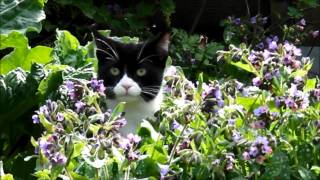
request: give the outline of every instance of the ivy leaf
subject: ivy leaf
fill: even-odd
[[[292,17],[297,19],[303,17],[303,15],[300,10],[294,7],[288,7],[288,15]]]
[[[8,34],[12,32],[13,31],[17,31],[21,33],[24,33],[28,31],[35,31],[40,32],[42,27],[41,24],[41,20],[45,19],[45,14],[43,10],[44,4],[47,0],[8,0],[4,1],[1,1],[0,6],[0,16],[1,22],[0,26],[1,34]]]
[[[10,53],[3,57],[0,61],[0,74],[5,74],[9,72],[9,71],[17,68],[18,67],[22,68],[23,70],[30,71],[30,70],[32,63],[37,63],[44,64],[50,62],[51,58],[51,54],[52,48],[47,47],[43,46],[37,46],[31,49],[28,45],[28,39],[22,34],[18,32],[12,32],[11,34],[5,35],[1,34],[1,38],[0,51],[1,49],[10,48],[14,48],[14,50]]]

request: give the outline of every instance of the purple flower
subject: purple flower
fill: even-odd
[[[235,26],[236,25],[240,25],[241,21],[241,19],[240,18],[236,18],[234,21]]]
[[[229,119],[228,121],[228,125],[233,126],[235,125],[235,119]]]
[[[271,154],[272,152],[272,148],[271,147],[267,145],[263,145],[262,148],[262,153],[267,154]]]
[[[285,102],[285,104],[287,107],[294,108],[296,105],[294,101],[291,97],[287,97],[284,102]]]
[[[272,74],[268,72],[268,73],[265,74],[264,77],[266,80],[271,80],[272,78]]]
[[[306,24],[306,22],[304,18],[300,20],[299,23],[300,25],[305,26]]]
[[[127,123],[126,119],[123,117],[116,119],[112,124],[112,125],[115,129],[117,131],[121,128],[125,126]]]
[[[315,30],[317,31],[314,31],[311,33],[313,38],[317,38],[319,35],[319,30]]]
[[[129,149],[130,145],[130,143],[128,139],[124,138],[122,138],[119,143],[120,148],[125,149],[123,150]]]
[[[90,85],[93,90],[100,93],[104,93],[104,92],[106,89],[103,83],[103,80],[98,80],[95,78],[94,78],[90,81]]]
[[[259,152],[257,147],[255,146],[251,146],[249,150],[249,155],[255,157],[256,157],[258,153]]]
[[[294,47],[293,50],[293,54],[296,56],[302,56],[302,54],[301,49]]]
[[[71,91],[74,89],[74,82],[73,82],[69,80],[67,80],[66,83],[65,83],[68,90]]]
[[[132,152],[131,150],[128,154],[128,160],[130,161],[134,161],[138,159],[139,157],[138,153],[136,152]]]
[[[259,129],[265,128],[266,123],[262,120],[258,120],[260,121],[256,121],[252,123],[252,128]]]
[[[289,41],[285,41],[284,45],[283,46],[287,52],[291,51],[293,48],[293,46],[289,43],[287,42]]]
[[[83,110],[86,104],[80,101],[78,101],[75,103],[76,111],[77,113],[78,111],[78,113]]]
[[[222,107],[224,106],[224,100],[218,99],[217,102],[217,106],[221,108]]]
[[[233,130],[232,133],[232,140],[237,143],[241,140],[241,136],[240,132],[239,132],[235,130]]]
[[[67,160],[66,156],[61,153],[57,152],[50,158],[51,163],[55,165],[64,165],[67,161]]]
[[[127,135],[127,137],[130,143],[137,144],[141,141],[141,137],[137,135],[131,133]]]
[[[256,109],[254,111],[255,116],[259,116],[258,117],[262,115],[267,113],[269,110],[268,106],[261,106]]]
[[[262,42],[260,42],[257,46],[258,49],[262,50],[264,47],[264,43]]]
[[[292,64],[292,58],[291,60],[292,57],[288,55],[285,55],[283,59],[283,61],[285,65],[289,65]]]
[[[262,80],[258,77],[256,77],[252,79],[252,81],[253,85],[258,87],[262,84]]]
[[[221,160],[219,159],[215,159],[212,163],[212,165],[216,166],[220,164]]]
[[[34,124],[36,124],[40,123],[39,116],[37,115],[33,115],[32,118]]]
[[[268,45],[268,49],[272,51],[275,51],[276,50],[278,46],[277,47],[277,42],[275,41],[271,41]]]
[[[64,118],[63,114],[59,112],[58,114],[57,112],[57,116],[55,117],[57,117],[57,121],[63,121],[64,119]]]
[[[265,49],[262,55],[264,56],[262,57],[266,60],[269,58],[271,53],[269,53],[271,52],[267,50],[267,49]]]
[[[165,74],[167,76],[173,76],[177,75],[177,70],[175,66],[171,66],[167,68]]]
[[[254,144],[257,145],[261,144],[264,145],[268,145],[269,143],[269,142],[267,138],[267,137],[262,136],[258,136],[256,139]]]
[[[250,155],[246,150],[245,153],[244,151],[242,155],[244,160],[250,160]]]
[[[256,16],[252,17],[251,16],[250,21],[253,25],[254,24],[256,23]]]
[[[253,50],[248,57],[248,60],[252,62],[254,62],[257,58],[257,57],[254,52]]]
[[[181,127],[180,123],[178,123],[175,119],[172,123],[172,127],[173,129],[177,129]]]
[[[237,90],[242,90],[244,86],[244,84],[238,81],[235,82]]]
[[[168,174],[169,170],[170,170],[169,165],[161,165],[160,168],[160,172],[161,176],[166,176]]]

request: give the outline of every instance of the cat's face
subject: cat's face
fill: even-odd
[[[98,68],[98,78],[104,80],[104,83],[107,88],[106,93],[109,98],[127,102],[132,101],[136,101],[142,99],[147,102],[155,98],[160,90],[166,61],[168,54],[169,34],[164,34],[144,43],[134,44],[124,44],[97,34],[95,36],[95,40],[97,48]]]

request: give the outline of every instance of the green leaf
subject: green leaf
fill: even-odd
[[[125,106],[126,103],[124,102],[119,102],[121,103],[117,104],[118,105],[114,108],[112,113],[110,117],[111,119],[112,120],[113,120],[124,112]]]
[[[43,66],[37,64],[33,64],[31,68],[31,72],[28,74],[20,68],[10,72],[4,76],[0,76],[0,119],[9,121],[8,120],[12,121],[16,119],[31,108],[37,104],[38,104],[38,100],[36,96],[37,89],[40,82],[44,77]],[[2,126],[5,121],[0,121],[0,127],[3,128]]]
[[[51,59],[51,54],[52,48],[47,47],[43,46],[37,46],[34,48],[30,48],[28,45],[28,39],[22,34],[18,32],[13,32],[8,35],[2,35],[1,33],[1,38],[0,51],[1,49],[10,48],[14,48],[14,50],[10,53],[3,57],[0,61],[0,74],[5,74],[14,69],[18,67],[19,67],[27,71],[31,71],[30,70],[32,63],[38,63],[43,64],[48,63]]]
[[[307,92],[314,89],[316,86],[316,82],[317,82],[316,78],[312,78],[314,79],[308,79],[303,89],[305,93],[306,92]]]
[[[88,54],[88,49],[80,45],[79,41],[69,32],[67,31],[63,31],[57,30],[57,39],[55,42],[54,53],[54,59],[62,64],[71,66],[75,68],[79,68],[86,65],[92,62],[88,62],[87,59],[91,57],[92,59],[94,56],[94,54]]]
[[[1,34],[8,34],[12,32],[13,31],[18,31],[22,33],[24,33],[28,31],[35,31],[40,32],[41,30],[41,21],[45,18],[45,14],[43,10],[45,0],[8,0],[4,1],[0,1],[0,17],[1,21],[0,28]]]
[[[289,8],[288,6],[288,15],[292,17],[297,19],[302,17],[303,16],[302,12],[298,9],[294,7],[290,6]]]
[[[49,94],[57,90],[58,87],[62,84],[63,80],[62,75],[62,71],[54,71],[50,73],[49,74],[44,80],[43,79],[39,85],[38,89],[38,93],[37,94],[40,100],[40,101],[44,101]]]
[[[162,11],[166,16],[170,16],[171,14],[175,12],[175,5],[173,0],[161,0],[160,2],[160,6]]]
[[[82,150],[85,145],[83,142],[75,142],[74,145],[74,149],[72,154],[71,159],[76,157],[80,155],[81,155]]]
[[[50,178],[49,174],[50,176],[50,171],[47,169],[43,169],[45,170],[38,171],[34,173],[34,176],[38,178],[38,179],[45,180],[49,180]]]
[[[300,176],[303,180],[315,180],[316,178],[313,173],[309,170],[305,168],[300,166],[299,168],[298,166],[298,172]]]
[[[254,73],[255,75],[259,76],[259,75],[254,67],[249,65],[249,64],[241,62],[242,61],[235,62],[231,61],[230,64],[240,68],[248,72]]]
[[[315,165],[310,168],[312,169],[310,170],[315,171],[316,174],[319,175],[320,175],[320,167],[319,166],[315,166]]]
[[[138,161],[137,164],[136,168],[134,172],[135,176],[138,178],[146,178],[151,176],[158,177],[159,177],[160,173],[160,169],[156,162],[149,157],[143,159]]]
[[[237,98],[236,96],[236,104],[240,104],[241,105],[248,111],[250,111],[260,106],[261,104],[261,99],[258,97],[242,97],[238,96]]]
[[[62,172],[63,168],[63,166],[59,165],[55,166],[53,166],[51,170],[51,179],[56,179],[61,172]]]

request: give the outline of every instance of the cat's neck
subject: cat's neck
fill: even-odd
[[[159,110],[163,99],[163,94],[162,89],[161,89],[155,98],[147,102],[142,99],[142,98],[136,101],[134,101],[126,102],[125,107],[125,117],[127,121],[127,125],[120,129],[120,133],[125,136],[130,133],[136,133],[136,131],[142,121],[142,119],[144,119],[147,117],[153,116],[155,112]],[[114,108],[119,102],[118,100],[114,100],[110,99],[109,101],[108,99],[108,105],[110,108]]]

